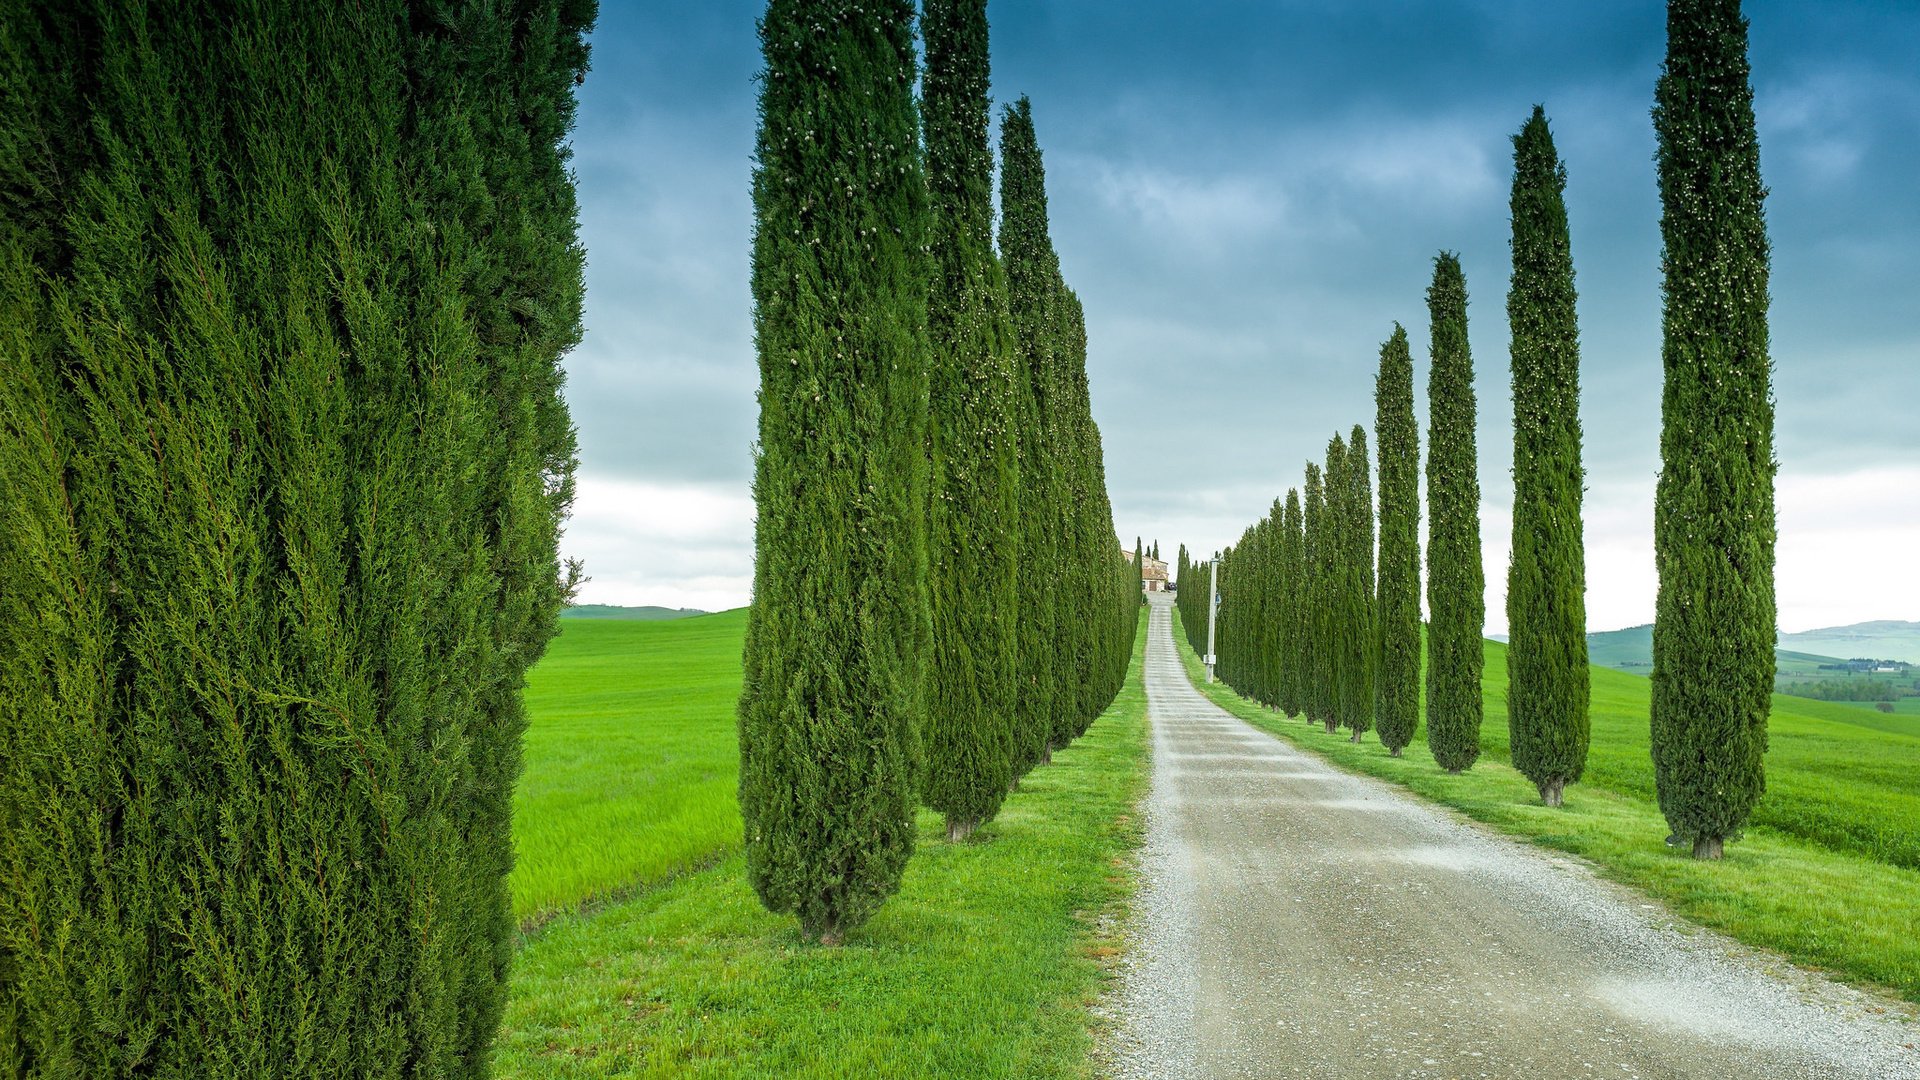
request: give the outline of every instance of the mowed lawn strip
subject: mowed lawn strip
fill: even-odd
[[[734,714],[740,683],[745,609],[670,621],[567,619],[544,659],[529,674],[526,698],[530,718],[513,819],[516,863],[511,879],[515,915],[523,924],[598,898],[619,896],[740,848],[741,828],[736,799],[738,756]]]
[[[1140,666],[1146,632],[1141,627],[1126,688],[1085,735],[1027,776],[999,814],[969,845],[948,845],[937,815],[920,813],[918,848],[899,893],[838,949],[802,945],[793,919],[765,913],[748,886],[737,849],[713,868],[688,873],[597,912],[555,918],[519,952],[495,1066],[503,1077],[1078,1077],[1088,1075],[1092,1017],[1131,878],[1129,853],[1140,837],[1134,809],[1146,779],[1147,721]],[[731,709],[712,720],[732,737]]]
[[[1568,787],[1563,809],[1545,808],[1532,784],[1507,764],[1505,647],[1488,641],[1482,759],[1463,775],[1448,775],[1433,762],[1421,733],[1397,760],[1371,739],[1357,746],[1312,724],[1272,712],[1219,683],[1207,685],[1200,660],[1177,627],[1175,634],[1188,674],[1210,699],[1234,715],[1352,770],[1390,780],[1510,834],[1587,859],[1602,875],[1642,890],[1690,920],[1853,982],[1882,987],[1916,1003],[1920,994],[1920,871],[1874,858],[1867,851],[1908,852],[1920,823],[1911,810],[1920,775],[1914,740],[1890,724],[1862,723],[1867,717],[1821,703],[1776,697],[1765,795],[1755,825],[1716,862],[1693,861],[1687,849],[1666,847],[1667,827],[1654,800],[1648,744],[1648,682],[1644,677],[1593,669],[1593,742],[1585,781]]]

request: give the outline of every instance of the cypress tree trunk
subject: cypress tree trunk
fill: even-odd
[[[740,795],[749,878],[768,910],[795,914],[805,936],[835,945],[896,890],[913,847],[918,739],[930,627],[926,586],[927,394],[926,308],[931,266],[925,254],[927,188],[919,164],[912,6],[902,1],[773,0],[760,26],[765,68],[754,179],[754,321],[761,376],[754,601],[748,616],[740,723]]]
[[[1654,108],[1662,215],[1664,298],[1662,468],[1656,492],[1655,546],[1660,579],[1654,635],[1651,730],[1658,801],[1675,835],[1693,841],[1696,858],[1718,858],[1725,840],[1737,836],[1764,790],[1766,726],[1774,674],[1776,627],[1773,420],[1768,339],[1769,255],[1747,53],[1747,25],[1737,0],[1671,0],[1668,9],[1668,52]]]
[[[1290,717],[1301,715],[1304,709],[1306,683],[1308,636],[1304,621],[1306,574],[1302,512],[1298,489],[1289,489],[1283,511],[1280,543],[1283,578],[1279,624],[1281,628],[1281,710]]]
[[[923,23],[927,65],[923,101],[934,280],[928,303],[930,369],[928,556],[933,632],[926,720],[924,802],[947,818],[949,840],[965,840],[978,824],[993,819],[1015,777],[1015,632],[1018,616],[1012,569],[1018,562],[1018,485],[1013,344],[1005,288],[992,238],[992,156],[988,141],[988,30],[984,0],[926,0]]]
[[[1414,411],[1412,360],[1405,331],[1396,323],[1392,336],[1382,345],[1376,388],[1380,538],[1376,604],[1376,652],[1378,667],[1375,698],[1379,739],[1395,757],[1413,740],[1418,722],[1420,666],[1420,576],[1418,479],[1419,459],[1417,424]]]
[[[1514,516],[1507,599],[1510,639],[1507,651],[1510,746],[1513,766],[1534,782],[1547,805],[1559,806],[1564,786],[1582,776],[1589,742],[1588,684],[1582,520],[1583,472],[1580,449],[1578,340],[1569,234],[1563,195],[1566,180],[1543,109],[1537,106],[1515,139],[1515,171],[1511,199],[1513,272],[1508,296],[1514,412]]]
[[[15,3],[0,21],[0,184],[11,200],[0,228],[0,500],[0,867],[0,1073],[92,1076],[484,1076],[513,943],[508,829],[524,719],[518,691],[570,590],[555,544],[572,492],[573,451],[558,361],[579,336],[582,265],[565,146],[591,5],[526,4],[508,19],[490,6],[452,4],[428,24],[399,2],[335,10],[274,3],[232,11]]]
[[[1060,494],[1050,407],[1054,351],[1050,330],[1055,296],[1052,251],[1048,238],[1043,166],[1033,126],[1030,103],[1023,97],[1003,115],[1001,134],[1002,167],[1000,248],[1007,282],[1015,342],[1020,488],[1020,560],[1016,584],[1020,614],[1017,632],[1016,679],[1020,693],[1015,724],[1020,771],[1050,760],[1055,737],[1055,711],[1069,704],[1056,701],[1057,669],[1060,663],[1059,625],[1063,619],[1059,517]]]
[[[1374,568],[1374,526],[1370,465],[1365,428],[1355,424],[1348,438],[1346,494],[1345,601],[1342,606],[1347,618],[1341,724],[1352,732],[1352,741],[1358,743],[1366,731],[1372,729],[1375,691]]]
[[[1483,658],[1484,582],[1479,531],[1477,461],[1472,363],[1468,344],[1465,279],[1456,254],[1443,252],[1436,258],[1433,281],[1428,292],[1432,338],[1429,394],[1430,424],[1427,476],[1430,528],[1428,551],[1429,662],[1428,666],[1427,739],[1437,763],[1449,772],[1461,772],[1477,760],[1482,717],[1481,676]]]

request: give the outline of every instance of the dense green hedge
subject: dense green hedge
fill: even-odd
[[[1030,105],[1023,97],[1004,117],[999,257],[991,245],[987,24],[982,0],[930,2],[923,107],[916,108],[913,6],[903,1],[773,0],[761,25],[765,68],[755,182],[755,336],[761,372],[755,579],[740,710],[742,808],[749,875],[767,907],[798,916],[804,936],[836,943],[896,890],[912,850],[916,802],[941,810],[956,841],[993,815],[1017,778],[1084,731],[1122,686],[1136,628],[1140,585],[1116,541],[1087,382],[1085,312],[1062,278],[1048,227],[1044,171]]]
[[[209,1077],[474,1076],[485,1074],[511,952],[509,801],[519,766],[522,673],[542,652],[571,586],[555,544],[572,492],[574,437],[560,393],[561,357],[579,338],[583,270],[566,149],[592,3],[440,4],[429,20],[415,3],[90,5],[14,0],[0,17],[0,278],[0,753],[0,1075]]]

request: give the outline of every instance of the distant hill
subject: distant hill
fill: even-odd
[[[1777,650],[1783,670],[1813,669],[1819,664],[1854,658],[1886,659],[1920,663],[1920,622],[1882,620],[1778,636]],[[1651,671],[1652,625],[1588,634],[1589,660],[1593,665],[1646,674]]]
[[[700,609],[682,608],[678,609],[653,606],[640,606],[634,607],[592,604],[571,605],[562,611],[561,618],[629,620],[655,621],[676,619],[707,614]]]
[[[1589,664],[1645,674],[1651,672],[1652,642],[1652,624],[1647,624],[1618,630],[1587,634]]]
[[[1895,660],[1920,665],[1920,621],[1877,620],[1849,625],[1780,635],[1780,648],[1845,659],[1858,658]]]

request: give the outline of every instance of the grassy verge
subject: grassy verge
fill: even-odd
[[[1116,951],[1107,931],[1130,889],[1127,854],[1139,839],[1133,808],[1145,781],[1147,719],[1140,671],[1145,637],[1143,625],[1127,687],[1085,736],[1033,773],[973,844],[948,846],[934,814],[920,815],[920,845],[898,895],[839,949],[802,946],[791,919],[766,914],[747,885],[737,851],[709,869],[686,873],[590,915],[562,915],[526,944],[518,956],[495,1069],[503,1077],[723,1077],[1084,1076],[1091,1042],[1089,1009],[1101,991],[1105,957]]]
[[[1587,859],[1602,875],[1654,896],[1683,917],[1852,982],[1883,988],[1916,1003],[1920,995],[1920,872],[1862,854],[1857,837],[1902,834],[1920,822],[1899,819],[1900,805],[1857,806],[1872,818],[1834,832],[1835,846],[1771,824],[1757,824],[1717,862],[1699,862],[1663,843],[1668,829],[1652,797],[1644,699],[1600,675],[1627,676],[1595,670],[1593,751],[1587,781],[1568,788],[1563,809],[1545,808],[1530,782],[1506,764],[1505,668],[1503,655],[1489,642],[1482,760],[1468,772],[1454,777],[1437,768],[1419,736],[1400,759],[1390,758],[1372,737],[1358,746],[1319,727],[1269,711],[1222,684],[1206,685],[1202,665],[1176,626],[1175,639],[1189,676],[1207,697],[1231,713],[1351,770],[1390,780],[1509,834]],[[1875,778],[1887,758],[1907,751],[1856,736],[1843,721],[1810,733],[1799,729],[1819,719],[1792,716],[1769,758],[1769,803],[1817,799],[1822,785],[1842,790],[1843,805],[1870,800],[1862,773]],[[1814,744],[1780,759],[1779,744],[1797,737]],[[1836,771],[1829,779],[1811,769],[1830,766]],[[1917,778],[1909,772],[1903,779],[1910,792]],[[1635,768],[1648,774],[1643,792]]]
[[[733,717],[740,686],[744,610],[672,621],[565,620],[546,657],[530,673],[526,697],[531,720],[524,744],[525,767],[515,794],[514,836],[517,858],[511,881],[516,916],[524,923],[575,908],[590,900],[619,896],[739,848],[741,829],[735,796],[738,752]]]

